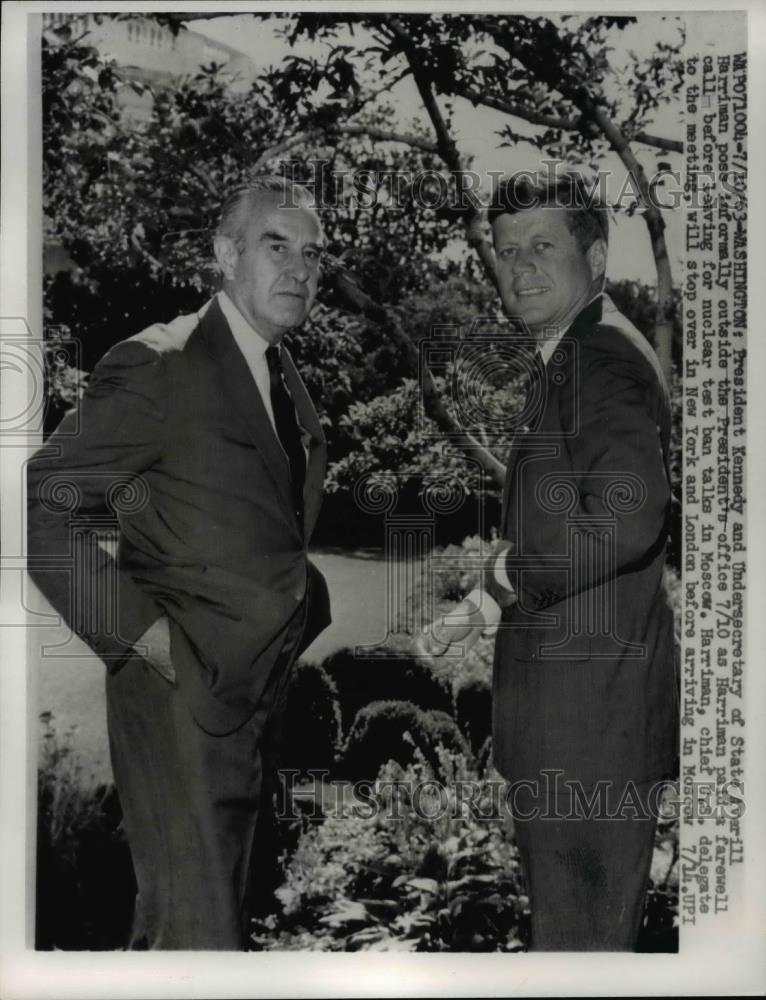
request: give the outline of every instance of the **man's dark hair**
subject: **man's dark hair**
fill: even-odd
[[[569,210],[566,217],[569,228],[575,237],[581,250],[584,254],[597,239],[603,239],[608,245],[608,209],[598,201],[596,191],[588,188],[580,175],[570,173],[551,176],[544,173],[538,174],[528,171],[521,171],[502,181],[496,191],[488,212],[490,225],[502,214],[515,214],[519,212],[540,207],[557,207]]]

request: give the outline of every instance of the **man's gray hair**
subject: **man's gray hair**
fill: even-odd
[[[264,193],[277,193],[281,195],[280,205],[286,207],[299,207],[315,209],[315,200],[313,194],[304,186],[277,175],[257,175],[249,181],[233,190],[224,201],[215,235],[230,237],[241,251],[245,242],[247,226],[254,212],[254,207],[260,195]]]

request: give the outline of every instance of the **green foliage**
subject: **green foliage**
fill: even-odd
[[[330,655],[323,663],[324,669],[332,679],[337,689],[344,733],[348,732],[359,711],[372,702],[387,701],[406,701],[423,710],[433,709],[450,712],[452,704],[451,691],[447,685],[437,677],[427,665],[409,655],[392,655],[384,659],[356,657],[352,649],[341,649]]]
[[[637,328],[647,339],[652,346],[656,348],[655,326],[659,320],[655,289],[641,282],[625,279],[618,281],[606,281],[606,291],[617,307]],[[682,343],[682,298],[680,289],[675,289],[670,308],[672,327],[673,356],[676,364],[680,362]]]
[[[489,631],[480,635],[470,650],[462,657],[449,658],[443,666],[440,674],[451,687],[455,699],[459,690],[467,684],[480,683],[484,682],[491,685],[494,656],[495,638],[494,632]]]
[[[455,697],[455,712],[457,722],[462,732],[468,737],[474,754],[479,754],[481,747],[491,735],[492,721],[492,695],[491,686],[486,680],[476,677],[468,679],[457,689]]]
[[[302,777],[311,769],[333,772],[341,738],[341,719],[336,686],[322,666],[307,662],[299,661],[294,669],[289,688],[285,713],[285,727],[284,746],[280,761],[280,768],[299,771]]]
[[[127,120],[121,114],[119,94],[129,84],[120,78],[119,68],[85,45],[70,46],[49,35],[43,45],[45,167],[44,188],[50,238],[61,242],[90,280],[100,281],[102,271],[142,276],[141,284],[183,286],[205,295],[216,286],[216,274],[211,251],[211,234],[227,192],[256,172],[280,167],[297,180],[305,180],[317,191],[329,254],[352,266],[364,288],[377,300],[392,304],[429,281],[438,256],[460,231],[459,220],[441,218],[414,196],[411,183],[398,192],[397,210],[365,207],[375,192],[336,182],[353,170],[384,185],[386,174],[413,178],[424,171],[441,169],[433,154],[392,143],[373,142],[363,136],[346,137],[333,131],[333,122],[323,122],[324,135],[313,130],[302,144],[293,140],[300,123],[275,113],[274,77],[266,71],[245,94],[230,90],[226,76],[209,67],[191,78],[154,88],[147,121]],[[357,118],[359,128],[378,127],[387,117],[383,108]],[[287,137],[295,153],[285,157],[283,143]],[[92,80],[95,65],[102,69]]]
[[[409,701],[375,701],[360,709],[345,741],[340,769],[345,778],[352,781],[374,780],[383,764],[392,759],[404,767],[413,761],[418,750],[434,770],[438,774],[438,749],[442,747],[466,753],[468,745],[451,717],[442,711],[423,711]]]
[[[470,278],[466,272],[464,256],[457,264],[433,255],[420,259],[411,259],[409,271],[418,275],[417,281],[400,281],[388,291],[392,299],[381,298],[377,301],[390,302],[401,319],[407,336],[416,344],[438,336],[449,336],[451,340],[464,339],[479,318],[491,323],[495,331],[505,325],[497,322],[498,300],[494,287],[483,278]],[[363,362],[356,375],[354,398],[362,402],[369,402],[415,374],[410,360],[399,341],[375,323],[363,322],[359,331]],[[386,255],[392,249],[389,245],[380,249],[381,257],[375,262],[376,274],[387,275],[391,268]],[[348,262],[356,269],[358,265],[355,257]]]
[[[276,891],[279,910],[253,923],[253,942],[257,950],[523,951],[528,938],[530,910],[516,849],[504,809],[503,785],[495,771],[484,774],[459,753],[439,751],[439,786],[433,785],[434,771],[419,751],[405,769],[393,762],[383,766],[375,783],[369,783],[363,797],[348,798],[320,824],[305,829],[293,853],[283,856],[284,879]],[[678,823],[661,820],[658,826],[647,901],[639,945],[640,951],[672,951],[677,949]]]
[[[64,325],[82,344],[82,366],[87,372],[113,343],[149,325],[198,308],[218,283],[210,251],[211,231],[226,192],[256,171],[281,167],[317,187],[330,255],[355,274],[354,280],[372,300],[397,311],[415,345],[446,325],[461,338],[476,318],[498,319],[498,300],[487,274],[476,280],[455,195],[455,181],[421,123],[407,127],[415,146],[380,139],[392,125],[393,108],[370,92],[402,70],[403,51],[388,38],[385,16],[336,15],[276,17],[292,45],[304,37],[330,39],[353,23],[384,34],[383,48],[369,45],[366,31],[354,46],[333,44],[325,57],[291,54],[282,65],[265,71],[245,94],[231,91],[226,76],[211,66],[181,83],[154,86],[147,120],[131,121],[121,115],[121,92],[137,85],[121,78],[119,68],[61,27],[43,41],[44,186],[47,238],[61,245],[75,264],[74,270],[47,280],[46,325]],[[350,318],[338,309],[344,300],[328,270],[314,317],[292,339],[330,441],[329,489],[350,492],[364,475],[387,471],[418,486],[438,479],[480,490],[478,468],[417,413],[420,399],[411,354],[378,323]],[[585,73],[591,88],[609,71],[609,37],[624,26],[606,17],[555,24],[543,18],[441,15],[401,18],[421,58],[423,79],[444,95],[463,93],[465,86],[505,97],[509,71],[521,90],[513,99],[530,113],[565,113],[550,105],[553,79],[578,79]],[[633,130],[664,96],[640,97],[649,80],[667,85],[677,50],[663,42],[649,62],[638,61],[629,127]],[[522,399],[516,386],[480,385],[482,409],[509,415]],[[446,205],[428,205],[414,179],[426,176],[448,195]],[[593,153],[596,140],[583,128],[558,139]],[[561,55],[560,66],[538,58],[535,39]],[[493,427],[489,448],[503,457],[509,441]],[[455,385],[438,384],[460,425],[464,416],[454,408]],[[625,289],[623,295],[644,309],[645,289]],[[548,134],[536,137],[547,153],[558,141]],[[58,397],[50,411],[51,422],[67,405]],[[181,22],[167,15],[154,15],[177,30]],[[556,95],[573,106],[574,91]],[[488,427],[470,428],[482,441]],[[392,176],[399,178],[393,199],[389,191]],[[351,119],[354,135],[343,134]]]
[[[463,272],[435,276],[431,276],[430,282],[408,296],[401,304],[402,312],[406,316],[408,331],[416,342],[452,331],[469,330],[480,318],[483,328],[490,324],[492,332],[498,333],[507,328],[507,321],[502,319],[502,307],[496,288],[487,282],[474,280]]]
[[[430,710],[423,713],[422,728],[425,738],[425,742],[422,746],[423,755],[436,775],[441,775],[441,766],[442,749],[454,754],[469,755],[469,745],[451,715],[441,711]]]
[[[398,488],[413,480],[426,484],[445,481],[475,489],[479,483],[477,465],[467,462],[462,453],[448,443],[431,420],[421,416],[422,394],[418,383],[412,379],[405,379],[402,385],[393,391],[367,402],[351,402],[347,413],[340,421],[340,447],[346,454],[330,467],[325,487],[330,493],[339,490],[351,491],[365,475],[396,471]]]
[[[460,269],[443,255],[446,248],[462,238],[460,219],[441,214],[417,198],[413,180],[427,171],[451,181],[433,152],[336,132],[331,118],[296,145],[293,133],[300,123],[275,113],[274,78],[265,72],[245,94],[230,91],[226,77],[209,68],[186,80],[155,86],[147,120],[135,121],[122,116],[121,92],[132,85],[121,78],[119,68],[86,45],[68,43],[68,29],[45,36],[43,46],[46,239],[65,249],[74,267],[46,278],[46,327],[63,328],[81,343],[81,366],[88,372],[111,345],[154,323],[197,310],[218,285],[210,238],[225,194],[257,170],[280,169],[317,189],[329,258],[353,269],[355,281],[371,298],[390,307],[430,289]],[[318,302],[308,322],[290,341],[328,437],[331,463],[354,447],[352,401],[370,401],[412,372],[412,362],[379,325],[344,314],[330,267],[325,269]],[[390,112],[379,108],[364,112],[354,123],[358,129],[386,127]],[[400,178],[394,206],[374,203],[390,177]],[[66,400],[56,397],[47,430],[65,410]],[[481,300],[484,294],[456,283],[456,295]],[[459,478],[464,470],[457,457],[436,465],[454,465]],[[276,152],[287,137],[291,140],[289,157]],[[399,469],[399,455],[394,447],[388,466]],[[352,172],[365,180],[362,187],[347,182]],[[276,86],[283,99],[292,89]]]
[[[374,779],[385,761],[395,760],[404,766],[413,760],[417,743],[426,742],[422,729],[422,712],[409,701],[373,701],[359,710],[350,729],[344,745],[340,772],[349,780]]]
[[[364,363],[362,343],[359,336],[360,324],[352,317],[320,303],[314,306],[310,316],[302,326],[289,334],[286,341],[318,411],[332,457],[337,452],[338,426],[344,420],[350,400],[356,393],[359,367]]]
[[[660,818],[657,826],[650,878],[643,921],[637,950],[645,952],[674,952],[678,950],[678,901],[680,848],[678,819]]]
[[[341,490],[352,491],[364,477],[379,475],[386,483],[386,474],[398,490],[415,486],[421,490],[431,485],[472,493],[498,490],[497,485],[489,482],[477,462],[469,458],[441,432],[435,422],[423,413],[423,391],[414,379],[405,378],[399,387],[368,402],[358,401],[350,404],[347,414],[340,419],[338,449],[345,454],[328,469],[326,489],[331,492]],[[502,390],[485,389],[485,396],[494,395],[499,406],[508,398],[510,410],[521,404],[518,386],[512,385]],[[510,419],[508,429],[498,442],[493,442],[491,452],[504,456],[509,446],[512,435]],[[434,379],[437,390],[448,396],[444,379]]]
[[[68,230],[72,220],[68,201],[58,204],[56,195],[67,190],[86,195],[109,170],[120,143],[119,130],[120,114],[117,96],[120,84],[114,62],[102,56],[92,47],[71,40],[71,30],[64,24],[55,34],[55,40],[43,35],[42,113],[45,146],[44,157],[44,206],[46,213],[47,235],[59,235]]]
[[[36,948],[41,950],[60,949],[111,949],[123,946],[127,938],[132,914],[135,885],[128,847],[120,827],[121,813],[113,786],[94,786],[85,779],[81,765],[71,749],[71,732],[59,737],[51,712],[41,714],[42,739],[38,776],[36,917]]]
[[[497,538],[497,530],[492,527],[490,540],[485,540],[476,534],[466,536],[460,544],[450,544],[444,547],[436,546],[426,558],[431,575],[420,578],[409,597],[409,620],[425,626],[439,614],[447,613],[472,590],[480,584],[480,569],[489,557]],[[455,699],[459,690],[466,685],[491,683],[495,639],[494,632],[480,635],[474,645],[461,657],[450,657],[438,666],[438,675],[451,690]]]
[[[335,461],[330,464],[327,487],[331,491],[351,491],[364,476],[394,472],[397,490],[421,490],[436,482],[472,493],[498,493],[497,484],[487,480],[476,461],[466,457],[425,413],[423,385],[412,377],[411,367],[399,343],[369,329],[362,334],[367,362],[355,384],[354,401],[339,424]],[[499,314],[496,291],[485,279],[470,279],[466,274],[432,274],[429,282],[398,305],[409,338],[416,344],[439,342],[442,354],[454,353],[457,360],[433,371],[435,388],[452,418],[502,460],[510,445],[514,415],[523,407],[526,397],[525,380],[507,364],[509,327]],[[477,352],[495,360],[495,364],[476,364]]]
[[[522,951],[528,913],[528,900],[522,890],[516,850],[507,838],[497,798],[488,782],[481,782],[462,755],[441,750],[437,767],[444,781],[441,794],[428,801],[429,782],[435,773],[419,753],[404,771],[394,763],[382,769],[365,809],[354,815],[332,816],[304,833],[294,854],[286,861],[284,882],[277,892],[282,912],[254,925],[255,948],[293,950]],[[458,799],[459,784],[474,783],[479,790],[473,809]]]
[[[491,546],[478,535],[472,535],[464,538],[460,544],[450,544],[444,547],[435,547],[428,560],[433,573],[435,591],[434,596],[435,601],[449,601],[460,602],[471,590],[480,585],[481,567],[491,551]]]
[[[311,186],[317,193],[329,251],[353,272],[354,278],[374,301],[404,308],[410,297],[433,283],[436,273],[444,280],[459,269],[456,264],[445,259],[444,250],[463,238],[459,220],[428,205],[428,186],[420,183],[424,175],[434,179],[448,191],[454,191],[454,182],[438,156],[432,153],[359,135],[351,141],[328,125],[325,142],[283,161],[288,175]],[[360,129],[387,129],[396,113],[393,107],[384,107],[366,111],[355,120]],[[423,127],[416,127],[409,132],[427,141],[431,138]],[[381,342],[378,333],[375,347]]]
[[[637,18],[604,15],[523,16],[517,13],[486,15],[480,12],[422,15],[397,12],[395,29],[385,14],[337,13],[278,15],[286,37],[295,45],[305,39],[337,46],[338,31],[357,30],[358,44],[342,53],[355,86],[336,94],[335,114],[340,112],[343,100],[355,101],[360,84],[371,76],[381,85],[403,69],[416,70],[422,82],[432,88],[448,108],[457,95],[479,105],[482,101],[512,107],[500,135],[503,145],[516,145],[519,139],[513,128],[519,118],[543,123],[537,130],[525,129],[524,141],[534,143],[541,153],[595,168],[608,147],[602,131],[580,113],[583,92],[621,126],[628,138],[650,124],[657,109],[674,98],[682,84],[684,30],[681,18],[662,18],[676,29],[644,56],[636,56],[619,34],[636,28]],[[302,87],[291,90],[284,110],[319,115],[326,77],[318,63],[309,61],[313,72],[302,75]],[[288,61],[274,72],[274,87],[292,82],[296,66]],[[628,59],[620,62],[620,52],[627,48]]]
[[[44,430],[49,431],[55,428],[66,413],[76,406],[84,390],[88,377],[86,372],[73,365],[69,345],[62,335],[58,333],[43,344],[44,363],[46,372]]]

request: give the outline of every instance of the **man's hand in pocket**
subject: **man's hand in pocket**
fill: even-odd
[[[141,656],[169,683],[175,683],[176,675],[171,659],[169,619],[163,615],[151,625],[134,645],[137,653]]]

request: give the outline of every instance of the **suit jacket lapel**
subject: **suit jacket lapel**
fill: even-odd
[[[282,350],[282,357],[284,376],[298,415],[299,422],[305,431],[310,435],[306,479],[304,490],[304,530],[306,538],[310,537],[318,515],[321,503],[326,461],[326,442],[318,416],[308,393],[287,349],[283,343]]]
[[[261,454],[286,511],[291,511],[293,504],[291,493],[289,463],[273,428],[259,391],[254,381],[246,361],[236,343],[216,298],[214,298],[200,319],[200,330],[207,348],[222,368],[223,380],[256,447]]]
[[[567,361],[564,367],[564,378],[571,377],[572,364],[576,364],[576,356],[572,353],[576,349],[571,342],[578,341],[602,318],[603,296],[599,296],[586,306],[575,318],[563,337],[561,344],[567,355]],[[530,435],[521,430],[514,436],[509,454],[502,497],[501,514],[501,524],[507,532],[514,480],[514,473],[522,453],[534,445],[536,437],[534,431]],[[545,365],[544,379],[545,385],[544,408],[548,409],[553,393],[558,392],[563,383],[557,375],[555,388],[550,376],[549,365]],[[545,414],[544,410],[537,422],[537,430]],[[537,438],[538,446],[541,439]]]
[[[512,439],[506,466],[506,473],[502,495],[501,514],[501,524],[506,527],[511,497],[511,490],[515,468],[521,455],[524,451],[529,439],[529,427],[519,427]],[[535,425],[539,425],[542,414],[529,414],[531,421],[533,417]],[[547,381],[547,371],[544,367],[539,375],[544,385]],[[547,386],[544,390],[543,400],[547,402]],[[535,364],[540,363],[533,356],[530,363]]]

